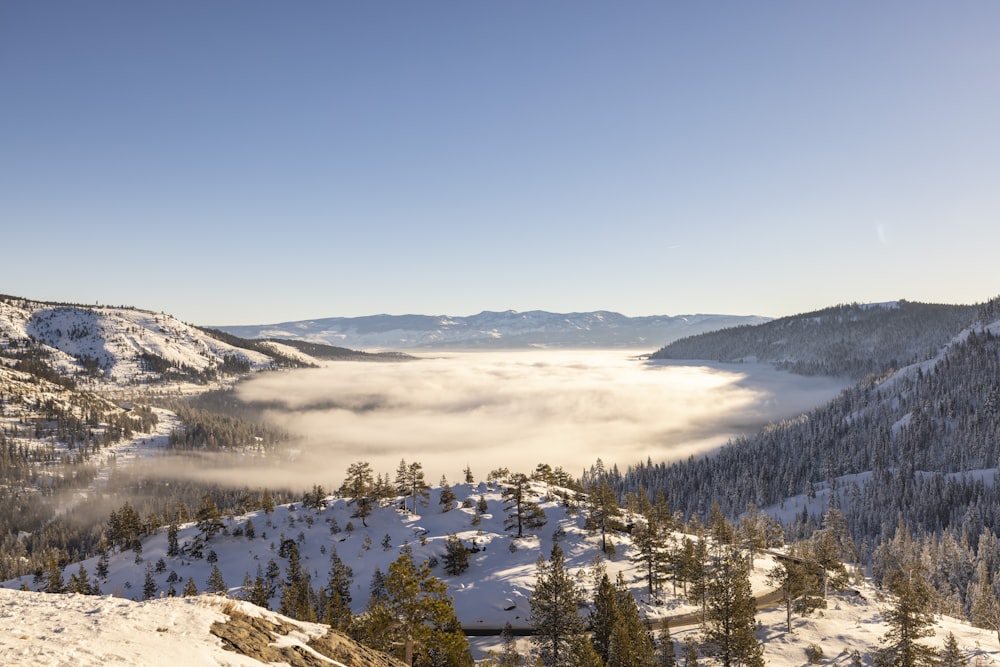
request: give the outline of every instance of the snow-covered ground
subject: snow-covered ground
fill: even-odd
[[[587,599],[592,599],[593,577],[600,552],[600,535],[585,530],[583,512],[569,512],[542,484],[535,487],[536,497],[547,514],[548,524],[531,536],[516,540],[502,527],[505,516],[499,487],[484,483],[455,485],[459,506],[445,513],[438,503],[440,489],[432,489],[430,503],[413,515],[392,506],[379,508],[363,523],[344,499],[329,499],[329,507],[315,511],[296,504],[227,519],[227,535],[215,535],[204,548],[204,558],[168,557],[166,529],[144,540],[140,561],[131,550],[111,556],[108,578],[100,582],[102,592],[116,597],[30,597],[25,611],[16,611],[18,598],[2,597],[11,614],[26,619],[23,632],[16,629],[2,636],[0,665],[17,656],[17,664],[52,664],[45,661],[22,663],[27,636],[35,643],[83,644],[79,656],[99,654],[102,640],[75,625],[103,627],[95,616],[106,619],[109,634],[118,615],[137,619],[152,613],[149,623],[164,627],[179,626],[167,639],[180,638],[194,620],[179,620],[177,602],[156,599],[144,605],[120,599],[141,599],[148,563],[156,585],[155,599],[164,596],[171,585],[179,593],[189,577],[204,591],[212,566],[207,557],[213,550],[231,596],[238,597],[245,572],[252,576],[274,559],[284,577],[287,560],[277,554],[283,538],[295,540],[314,587],[326,582],[333,550],[353,570],[352,607],[357,614],[365,608],[370,581],[377,567],[384,573],[406,543],[418,561],[432,557],[443,563],[446,536],[454,533],[471,549],[469,570],[458,576],[447,575],[439,563],[433,573],[449,585],[457,615],[467,629],[502,628],[508,621],[514,628],[529,626],[530,600],[538,557],[548,557],[556,539],[564,549],[567,566]],[[784,634],[784,608],[763,609],[758,616],[769,665],[805,665],[805,649],[814,644],[823,649],[826,664],[849,664],[851,651],[858,650],[862,656],[877,647],[887,629],[882,620],[883,605],[875,591],[862,587],[859,592],[832,596],[827,609],[796,620],[793,635]],[[660,600],[649,599],[639,566],[628,558],[634,553],[628,535],[614,534],[615,555],[603,564],[613,579],[621,572],[647,618],[677,617],[697,610],[680,597],[671,595],[670,584]],[[982,656],[983,664],[1000,664],[1000,649],[994,634],[953,619],[940,618],[934,643],[941,643],[949,630],[970,655]],[[770,592],[765,575],[774,562],[767,556],[757,559],[751,582],[756,596]],[[476,501],[482,495],[488,506],[477,527],[471,524],[476,510],[460,506],[464,497]],[[501,644],[498,637],[473,638],[472,642],[477,658]],[[699,633],[696,625],[673,628],[678,645]],[[29,576],[2,584],[8,588],[45,586]],[[179,544],[191,543],[198,531],[190,523],[179,530]],[[163,636],[143,636],[131,630],[130,642],[164,642]],[[82,564],[94,579],[96,558]],[[63,578],[78,572],[79,563],[65,568]],[[245,536],[248,521],[253,523],[255,538]],[[71,648],[49,646],[50,656]],[[62,601],[45,611],[44,599]],[[272,609],[280,604],[280,594],[271,599]],[[154,620],[159,613],[174,621]],[[198,611],[199,619],[209,612]]]
[[[111,596],[56,595],[0,590],[0,664],[21,667],[136,667],[154,665],[175,665],[179,667],[259,667],[262,662],[225,649],[221,640],[210,633],[211,624],[226,621],[225,606],[229,601],[216,596],[205,596],[151,600],[143,603]],[[300,629],[281,640],[286,645],[305,646],[309,639],[326,634],[326,626],[298,622],[267,612],[248,603],[235,603],[240,611],[294,623]],[[330,666],[339,664],[331,659]]]

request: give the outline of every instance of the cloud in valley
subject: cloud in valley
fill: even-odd
[[[642,362],[623,352],[507,351],[484,353],[463,353],[398,363],[337,362],[320,369],[264,374],[239,386],[241,399],[266,405],[268,419],[299,437],[296,450],[283,467],[239,471],[239,482],[306,489],[310,484],[339,485],[350,462],[368,460],[377,473],[394,473],[400,459],[422,462],[430,483],[436,483],[442,474],[456,482],[467,463],[479,479],[499,466],[529,473],[541,461],[577,474],[599,459],[622,468],[650,456],[654,461],[675,460],[714,449],[734,434],[755,430],[771,419],[793,416],[834,396],[844,384],[827,379],[797,377],[756,365],[709,368],[695,365]]]

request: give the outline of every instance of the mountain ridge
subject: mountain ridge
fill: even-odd
[[[771,321],[768,317],[715,314],[630,316],[607,310],[565,313],[556,313],[542,310],[520,311],[513,310],[495,311],[484,310],[474,315],[464,316],[407,314],[401,315],[384,314],[355,317],[332,317],[258,325],[219,326],[215,328],[246,338],[295,339],[363,349],[392,349],[439,348],[488,349],[538,347],[647,349],[681,337],[722,328]]]

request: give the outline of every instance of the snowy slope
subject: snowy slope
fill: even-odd
[[[729,327],[766,322],[769,318],[755,316],[697,315],[630,317],[610,311],[565,314],[542,311],[521,312],[511,310],[502,312],[486,311],[471,316],[381,315],[347,318],[327,318],[267,325],[218,327],[228,332],[247,338],[291,338],[361,349],[454,348],[494,348],[539,347],[644,349],[662,345],[681,337]]]
[[[141,603],[111,596],[53,595],[0,589],[0,664],[24,667],[96,667],[111,664],[123,667],[150,665],[176,665],[186,667],[258,667],[266,664],[287,665],[287,661],[265,662],[224,648],[223,641],[211,631],[214,624],[231,622],[229,617],[239,614],[266,620],[270,625],[282,627],[286,632],[270,634],[275,646],[311,656],[315,664],[345,667],[345,663],[320,655],[309,643],[328,634],[326,626],[296,621],[245,603],[230,601],[218,596],[160,599]],[[362,656],[369,652],[347,645]],[[374,664],[371,660],[355,664]]]
[[[114,609],[162,609],[168,602],[155,599],[144,604],[122,602],[119,597],[141,599],[147,565],[152,568],[159,598],[169,589],[171,573],[176,573],[175,591],[180,591],[189,577],[204,591],[211,569],[207,554],[214,551],[231,596],[238,597],[245,572],[253,575],[274,559],[284,577],[287,560],[277,555],[282,539],[295,539],[314,587],[325,583],[333,550],[353,571],[353,610],[359,614],[365,607],[369,585],[376,567],[385,573],[407,543],[417,560],[443,557],[446,535],[453,533],[478,552],[471,554],[469,570],[458,576],[448,576],[439,563],[433,573],[448,584],[459,619],[467,630],[500,629],[507,621],[516,628],[528,626],[530,596],[538,557],[547,557],[556,538],[565,551],[567,566],[587,599],[592,599],[595,558],[600,554],[600,536],[585,530],[583,512],[568,511],[543,485],[534,486],[535,496],[547,514],[548,523],[534,535],[516,541],[502,526],[504,515],[499,488],[482,483],[453,486],[458,499],[484,497],[489,507],[478,526],[471,525],[475,510],[461,506],[444,513],[438,503],[440,489],[432,489],[430,503],[413,516],[394,505],[375,510],[364,527],[345,500],[330,498],[327,508],[316,510],[299,506],[279,506],[270,514],[258,512],[227,519],[227,535],[217,535],[204,547],[204,558],[167,557],[166,529],[144,540],[140,560],[130,551],[111,556],[109,578],[100,582],[102,592],[115,598],[73,598],[63,605],[107,605]],[[877,646],[886,629],[882,619],[883,604],[875,591],[862,587],[859,592],[830,597],[829,608],[806,618],[797,618],[793,635],[784,634],[784,609],[768,608],[758,614],[769,665],[805,665],[804,650],[812,644],[820,645],[831,664],[848,664],[850,651],[858,650],[863,656]],[[628,559],[633,551],[627,534],[614,534],[615,556],[604,564],[613,580],[620,571],[648,619],[666,617],[676,619],[697,610],[668,590],[661,601],[648,598],[639,568]],[[929,643],[942,642],[947,632],[953,631],[970,655],[983,655],[984,664],[1000,664],[1000,652],[993,634],[953,619],[940,618],[937,636]],[[774,561],[758,557],[751,582],[757,596],[770,592],[764,576]],[[477,656],[499,646],[498,637],[482,637],[471,640]],[[671,628],[676,639],[697,638],[698,627],[677,623]],[[3,583],[6,588],[41,588],[45,582],[28,577]],[[192,524],[180,529],[179,543],[190,545],[198,531]],[[234,535],[251,521],[256,537]],[[96,558],[82,563],[93,580],[96,567]],[[65,567],[63,578],[78,572],[79,563]],[[53,620],[50,627],[68,628],[70,620]],[[50,629],[45,636],[57,642],[63,638]],[[67,639],[83,633],[80,629],[65,630]],[[280,604],[280,594],[271,599],[272,609]],[[3,643],[18,642],[4,635]],[[520,641],[527,652],[528,640]]]
[[[83,374],[86,359],[102,370],[103,380],[122,385],[150,380],[148,365],[143,363],[142,355],[152,355],[175,367],[203,371],[220,366],[228,356],[248,363],[253,370],[270,367],[274,360],[265,354],[232,346],[168,315],[138,309],[45,304],[23,300],[0,300],[0,343],[6,347],[31,339],[43,344],[52,361],[62,372]]]

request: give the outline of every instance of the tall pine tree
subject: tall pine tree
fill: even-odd
[[[584,631],[583,621],[578,612],[580,597],[574,581],[566,570],[564,556],[558,543],[553,546],[548,562],[539,556],[535,585],[530,601],[531,616],[530,620],[535,632],[531,639],[538,649],[539,656],[545,667],[574,667],[575,663],[574,648],[578,643]]]
[[[736,665],[747,667],[764,667],[763,647],[755,635],[755,604],[749,579],[749,569],[744,559],[738,553],[728,549],[719,557],[718,566],[707,588],[707,623],[704,636],[715,648],[723,667],[732,667]]]

